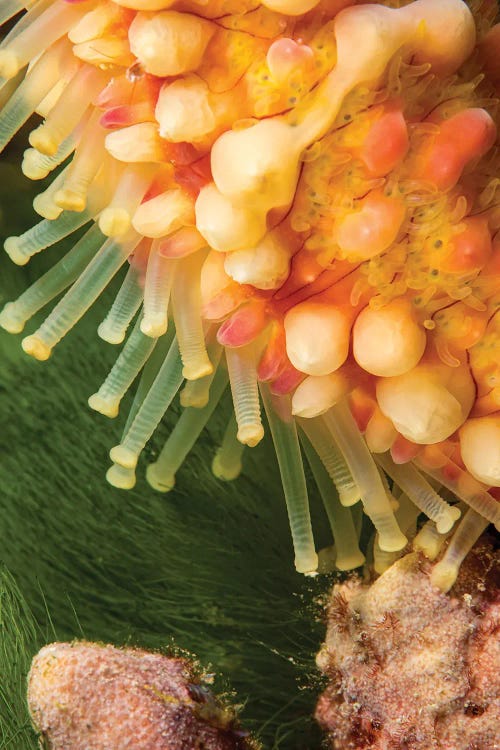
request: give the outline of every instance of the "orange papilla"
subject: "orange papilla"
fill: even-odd
[[[466,165],[472,160],[483,156],[494,144],[496,136],[496,125],[486,110],[479,108],[469,108],[456,113],[448,119],[439,123],[439,132],[429,138],[429,142],[423,147],[420,164],[417,163],[415,177],[422,179],[434,185],[438,190],[447,191],[456,185]],[[431,116],[429,122],[435,121]]]
[[[444,443],[422,446],[422,450],[419,455],[420,461],[427,467],[435,469],[440,469],[448,463],[448,453],[451,450],[449,440]]]
[[[354,211],[348,213],[334,226],[334,239],[343,251],[355,259],[359,257],[363,259],[378,255],[385,250],[395,241],[405,217],[406,209],[403,199],[389,196],[381,189],[371,190],[364,198],[358,201]]]
[[[182,187],[192,198],[196,199],[202,187],[211,182],[212,178],[210,163],[210,154],[205,154],[188,165],[176,165],[174,173],[177,184]]]
[[[103,31],[103,36],[112,36],[116,38],[128,36],[128,30],[136,14],[136,11],[119,5],[115,10],[116,15],[113,22],[112,20]]]
[[[372,390],[357,386],[353,389],[349,395],[349,402],[350,408],[359,430],[363,433],[365,432],[368,424],[376,409],[376,401]],[[344,366],[341,372],[345,372],[347,368]]]
[[[276,380],[287,364],[288,360],[286,352],[286,340],[285,331],[282,319],[274,318],[271,323],[267,343],[259,362],[257,372],[259,380],[266,382],[267,381]]]
[[[154,107],[156,103],[163,80],[151,75],[142,73],[135,74],[132,67],[127,73],[111,78],[109,82],[99,95],[96,101],[96,106],[105,110],[120,106],[130,106],[147,101],[152,102]]]
[[[396,102],[385,106],[383,114],[372,125],[358,153],[359,157],[366,167],[370,176],[375,177],[384,176],[394,169],[405,157],[409,147],[409,141],[407,124],[400,106]]]
[[[487,217],[479,215],[467,217],[463,220],[464,230],[455,236],[450,243],[450,250],[439,266],[441,270],[452,273],[461,273],[466,274],[484,267],[491,257],[492,251],[492,242]]]
[[[237,307],[254,294],[254,288],[248,285],[241,285],[228,276],[224,269],[225,254],[212,250],[208,254],[202,269],[201,277],[203,305],[202,309],[203,315],[207,320],[221,321],[233,312]]]
[[[420,453],[422,446],[414,443],[410,441],[402,435],[398,434],[392,445],[390,450],[393,461],[397,464],[402,464],[407,463],[415,458]]]
[[[306,376],[304,373],[296,369],[291,363],[287,357],[283,368],[277,378],[271,381],[270,386],[271,392],[276,395],[286,395],[295,390],[295,389]]]
[[[467,356],[466,350],[475,345],[483,337],[488,321],[488,314],[486,310],[480,311],[471,307],[464,303],[458,302],[438,312],[434,317],[436,327],[432,334],[432,339],[442,360],[451,366],[455,363],[466,361]]]
[[[267,304],[266,300],[254,298],[244,304],[222,323],[217,333],[217,339],[222,345],[232,347],[238,347],[249,343],[255,339],[264,329],[268,325]]]
[[[204,3],[197,2],[197,0],[182,0],[178,5],[180,12],[196,12],[201,16],[208,18],[218,18],[225,15],[242,14],[246,14],[254,10],[256,4],[254,0],[210,0],[210,2]]]
[[[323,14],[332,18],[343,9],[357,4],[358,0],[321,0],[319,3],[308,15],[312,16],[314,14]]]
[[[490,276],[500,276],[500,230],[492,237],[492,252],[487,262],[484,266],[481,272],[481,275]]]
[[[212,180],[212,175],[210,169],[210,155],[203,155],[190,143],[170,143],[166,140],[163,145],[164,162],[159,166],[154,178],[142,202],[150,200],[171,187],[179,187],[185,190],[192,198],[196,198],[202,187]]]
[[[292,39],[283,37],[273,42],[267,51],[266,61],[271,73],[276,80],[285,81],[297,68],[306,69],[312,67],[314,59],[314,55],[311,48],[307,45],[301,44]]]
[[[137,123],[146,122],[155,122],[155,112],[154,103],[149,99],[130,106],[119,106],[108,109],[103,115],[100,120],[100,124],[106,129],[113,129],[126,127]]]
[[[183,227],[173,234],[164,238],[159,242],[158,251],[161,256],[173,259],[179,259],[206,247],[206,242],[195,227]]]
[[[149,201],[167,190],[175,186],[174,175],[174,171],[172,165],[168,164],[162,164],[160,168],[156,171],[153,179],[141,202],[143,203]]]
[[[280,288],[275,294],[275,300],[283,300],[298,291],[313,284],[320,275],[325,272],[325,268],[317,259],[316,254],[302,247],[292,258],[289,276]]]

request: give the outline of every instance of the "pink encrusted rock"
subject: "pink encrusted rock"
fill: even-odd
[[[50,750],[189,750],[242,750],[250,747],[243,733],[235,729],[232,712],[221,707],[209,691],[196,678],[192,664],[187,659],[170,657],[137,649],[125,649],[85,642],[57,643],[44,647],[34,659],[29,676],[28,701],[33,722]]]
[[[415,553],[404,556],[370,586],[356,577],[334,587],[327,609],[327,636],[316,661],[330,682],[317,703],[316,717],[328,734],[329,747],[335,750],[500,750],[500,622],[499,557],[490,545],[482,540],[469,555],[452,590],[446,595],[430,584],[429,575],[432,567]]]

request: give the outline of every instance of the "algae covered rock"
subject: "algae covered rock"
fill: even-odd
[[[87,642],[54,643],[44,647],[34,659],[29,677],[28,700],[33,721],[49,750],[127,750],[181,750],[188,748],[202,750],[250,750],[254,746],[247,741],[245,732],[237,728],[234,712],[217,701],[208,688],[199,680],[192,663],[185,658],[169,657],[139,649],[124,649]]]
[[[468,556],[450,593],[444,594],[430,582],[431,565],[414,552],[400,559],[370,586],[355,578],[334,587],[329,603],[327,636],[317,662],[330,681],[317,706],[316,717],[328,733],[330,747],[335,750],[495,750],[500,749],[500,619],[499,556],[488,542],[481,541]]]

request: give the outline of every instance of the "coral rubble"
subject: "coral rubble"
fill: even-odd
[[[430,564],[414,552],[403,557],[370,585],[356,578],[335,586],[328,603],[326,640],[318,656],[318,663],[329,682],[317,705],[317,719],[328,733],[330,748],[337,750],[498,750],[500,743],[500,555],[483,537],[467,558],[451,591],[445,595],[431,583]]]

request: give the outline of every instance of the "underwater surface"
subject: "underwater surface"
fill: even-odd
[[[396,0],[364,7],[350,1],[267,0],[254,12],[251,0],[217,1],[196,13],[155,13],[157,0],[119,0],[92,6],[43,0],[20,22],[28,27],[0,49],[0,87],[6,102],[0,121],[0,204],[0,233],[9,257],[2,265],[0,325],[15,335],[1,334],[0,416],[3,564],[1,604],[3,679],[0,719],[5,747],[36,747],[25,705],[25,676],[31,656],[47,641],[81,638],[190,655],[216,674],[216,689],[241,708],[242,722],[269,748],[316,748],[321,741],[311,719],[321,684],[313,659],[323,636],[322,610],[333,576],[315,576],[326,567],[353,571],[367,559],[377,573],[390,569],[410,540],[424,553],[453,533],[445,554],[429,575],[442,596],[453,587],[461,562],[490,521],[500,528],[499,493],[500,377],[498,354],[500,226],[496,93],[500,76],[494,54],[496,5],[489,0],[464,3]],[[47,220],[33,228],[31,205],[35,190],[26,186],[20,170],[35,180],[66,159],[76,145],[74,160],[54,181],[38,181],[34,208]],[[116,347],[142,304],[141,312],[115,365]],[[38,307],[75,281],[51,312]],[[32,121],[9,143],[22,122],[36,109],[46,122]],[[137,398],[125,391],[144,365]],[[18,333],[31,318],[22,346],[37,362],[24,357]],[[235,482],[220,481],[238,473],[244,443],[243,472]],[[15,0],[3,9],[3,21],[15,14]],[[359,56],[351,55],[351,40],[360,36]],[[130,261],[121,285],[113,276]],[[165,331],[172,311],[176,338]],[[41,52],[24,79],[23,66]],[[163,47],[163,33],[172,34],[172,45]],[[417,533],[420,511],[429,519]],[[191,437],[207,423],[193,449]],[[233,8],[219,25],[221,8]],[[79,225],[96,221],[85,235]]]

